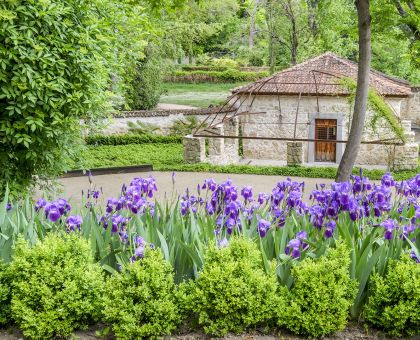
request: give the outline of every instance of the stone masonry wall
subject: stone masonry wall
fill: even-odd
[[[402,117],[403,119],[410,120],[418,125],[420,125],[420,87],[413,87],[412,90],[413,94],[408,98],[403,101],[402,110],[401,108]]]
[[[205,161],[205,143],[204,138],[196,138],[191,136],[193,135],[188,135],[183,138],[183,146],[184,152],[183,156],[186,163],[191,164],[199,163]]]
[[[127,133],[129,130],[128,126],[128,122],[136,123],[136,120],[146,124],[151,124],[156,126],[161,129],[156,133],[164,134],[165,135],[169,134],[169,130],[176,120],[183,119],[187,116],[191,116],[191,114],[184,114],[179,112],[177,113],[172,113],[167,115],[143,116],[121,117],[115,117],[110,120],[104,121],[105,127],[102,133],[107,134],[114,134]],[[205,120],[206,115],[200,114],[194,116],[200,121]]]
[[[244,115],[241,122],[244,136],[293,138],[294,134],[296,114],[298,103],[298,96],[261,96],[256,97],[252,105],[251,112],[264,112],[263,114]],[[257,159],[269,159],[287,162],[287,141],[253,140],[244,140],[244,158]],[[347,141],[350,122],[349,118],[351,108],[346,97],[319,97],[319,114],[328,114],[329,119],[342,118],[342,125],[337,128],[342,130],[342,138]],[[315,97],[302,96],[299,107],[296,129],[296,138],[309,139],[310,116],[317,112],[317,101]],[[389,162],[389,148],[383,145],[364,145],[360,149],[356,164],[365,165],[379,165],[386,166]],[[382,121],[376,134],[365,127],[364,140],[374,140],[393,137],[391,132]],[[398,115],[400,114],[402,98],[387,98],[387,101]],[[308,162],[309,142],[303,142],[304,162]],[[248,111],[252,98],[246,100],[241,107],[241,111]],[[367,122],[371,117],[373,113],[367,112]],[[310,152],[314,152],[311,146]]]

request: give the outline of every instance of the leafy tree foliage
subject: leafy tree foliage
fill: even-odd
[[[141,38],[142,27],[144,27],[140,5],[130,5],[129,0],[114,1],[56,0],[5,0],[0,6],[0,159],[2,165],[0,172],[0,193],[9,181],[14,193],[20,192],[32,183],[35,173],[40,178],[55,175],[65,170],[69,159],[77,156],[80,137],[80,120],[88,123],[106,111],[109,83],[126,76],[145,43]],[[126,15],[130,9],[130,16]]]

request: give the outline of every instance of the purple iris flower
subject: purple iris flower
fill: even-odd
[[[137,246],[142,246],[146,243],[145,242],[144,238],[140,236],[136,236],[134,239],[134,244]]]
[[[67,200],[61,198],[57,201],[55,202],[58,207],[59,210],[61,215],[65,215],[67,213],[71,210],[71,206],[70,205],[67,201]]]
[[[59,208],[55,203],[47,203],[45,207],[45,212],[46,218],[48,218],[51,222],[55,222],[60,219],[61,215]]]
[[[261,192],[263,193],[259,193],[258,198],[258,203],[261,205],[268,201],[269,197],[267,193]]]
[[[252,187],[250,186],[246,186],[241,190],[241,194],[245,201],[246,202],[251,201],[252,199]]]
[[[418,219],[420,219],[420,206],[416,208],[415,213],[415,217]]]
[[[271,225],[272,224],[268,221],[263,219],[261,219],[258,221],[257,230],[261,236],[259,237],[265,237],[267,232],[269,229]]]
[[[336,228],[336,222],[334,220],[330,220],[332,221],[329,221],[324,232],[324,235],[327,239],[333,236],[335,228]]]
[[[134,255],[138,258],[142,258],[144,257],[144,253],[145,249],[143,246],[138,246],[135,250]]]
[[[295,238],[296,239],[291,239],[285,249],[286,256],[287,255],[291,255],[291,257],[295,258],[299,258],[301,254],[300,251],[301,242],[299,239]]]
[[[217,186],[217,185],[214,179],[212,178],[208,179],[205,179],[204,183],[202,187],[202,189],[207,189],[213,192],[216,190]]]
[[[69,232],[71,231],[75,231],[77,228],[80,232],[82,221],[83,223],[82,217],[79,215],[71,215],[67,218],[66,223],[67,231]]]
[[[47,205],[47,201],[43,198],[41,198],[36,202],[35,207],[35,211],[37,212],[41,209]]]
[[[370,191],[372,189],[372,185],[367,177],[364,177],[363,180],[363,191]]]
[[[393,237],[393,231],[396,227],[396,223],[398,223],[394,220],[389,219],[385,220],[384,220],[381,225],[384,227],[385,231],[384,236],[386,240],[391,240]]]
[[[300,203],[301,197],[301,193],[299,190],[295,189],[290,192],[287,200],[288,206],[292,208],[296,206]]]
[[[7,203],[6,207],[6,211],[10,211],[12,208],[12,204],[11,203]]]
[[[389,173],[385,173],[387,174],[384,174],[381,180],[381,184],[386,187],[388,188],[392,186],[395,186],[395,182],[391,174]]]
[[[307,240],[307,233],[305,231],[301,231],[297,233],[296,234],[296,238],[297,238],[303,243],[301,243],[303,251],[304,250],[305,250],[309,247],[307,243],[303,242],[306,240]]]
[[[413,260],[415,260],[416,263],[420,263],[420,261],[419,256],[418,258],[416,254],[413,250],[410,255]]]

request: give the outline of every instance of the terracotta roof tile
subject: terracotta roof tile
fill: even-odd
[[[336,84],[340,77],[348,77],[357,79],[357,64],[351,61],[340,57],[330,52],[328,52],[317,57],[308,60],[302,63],[259,80],[251,84],[233,90],[233,93],[281,94],[285,95],[289,94],[316,95],[346,95],[349,93],[343,86]],[[371,70],[370,75],[370,83],[381,95],[388,96],[407,96],[411,94],[411,89],[408,82],[389,76],[375,70]]]

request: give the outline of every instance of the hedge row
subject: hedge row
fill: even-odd
[[[181,68],[182,71],[225,71],[229,69],[232,69],[232,67],[226,66],[219,66],[197,65],[182,65]],[[244,72],[265,72],[269,70],[269,68],[267,67],[250,66],[248,67],[238,67],[237,70]]]
[[[270,74],[266,71],[258,72],[244,72],[239,70],[233,69],[229,69],[224,71],[205,71],[201,70],[193,71],[176,71],[164,79],[168,82],[198,83],[207,82],[219,83],[232,82],[238,82],[255,81],[261,78],[268,76]]]
[[[127,135],[113,135],[107,136],[101,135],[90,137],[86,140],[87,144],[93,146],[98,146],[88,148],[83,156],[86,168],[122,166],[145,164],[152,164],[156,171],[204,172],[223,173],[248,174],[280,176],[316,178],[326,178],[335,179],[337,168],[331,167],[287,166],[266,166],[244,165],[235,164],[233,165],[214,165],[206,163],[192,164],[187,164],[183,163],[182,146],[182,137],[178,136],[162,136],[154,135],[148,136],[125,134]],[[397,172],[391,172],[396,180],[405,180],[416,176],[420,171],[420,165],[417,169]],[[364,170],[364,175],[368,177],[372,180],[380,180],[386,171],[377,169],[375,170]],[[355,167],[352,172],[357,175],[360,170]],[[129,148],[122,146],[131,144]],[[114,147],[119,145],[123,147]]]
[[[104,145],[114,145],[143,144],[171,144],[175,143],[177,144],[182,143],[182,136],[175,136],[153,135],[127,134],[116,134],[112,135],[95,135],[86,137],[85,141],[87,145],[97,145],[95,146]]]
[[[203,267],[196,279],[176,284],[171,266],[164,258],[161,251],[141,240],[141,256],[111,276],[105,277],[99,265],[94,262],[89,245],[85,240],[73,234],[62,236],[51,232],[44,241],[32,247],[22,239],[18,241],[14,258],[8,266],[0,265],[0,324],[14,323],[22,330],[25,337],[36,339],[44,339],[69,336],[76,330],[98,322],[110,325],[117,339],[131,339],[166,335],[176,332],[180,325],[189,321],[194,330],[203,330],[206,334],[224,336],[230,332],[239,334],[263,326],[267,331],[275,325],[305,336],[318,337],[344,330],[349,316],[349,309],[357,291],[357,282],[349,278],[349,251],[342,243],[329,250],[326,255],[316,259],[307,258],[300,263],[293,263],[290,274],[294,284],[288,288],[277,283],[275,265],[271,266],[268,272],[264,270],[261,253],[253,242],[242,238],[231,239],[229,243],[217,247],[213,244],[209,245],[205,254]],[[373,278],[370,296],[362,316],[368,322],[395,336],[406,335],[415,335],[419,333],[420,320],[417,315],[420,307],[420,266],[409,260],[390,261],[387,275]]]

